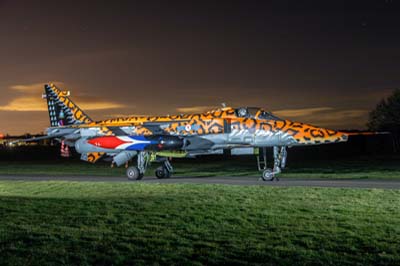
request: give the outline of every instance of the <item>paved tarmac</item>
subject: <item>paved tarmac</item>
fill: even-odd
[[[400,180],[361,179],[308,179],[286,178],[282,178],[278,181],[263,181],[258,177],[172,177],[168,179],[158,179],[154,177],[145,177],[140,181],[129,181],[123,177],[102,177],[80,176],[24,176],[2,175],[0,177],[0,181],[6,180],[23,181],[64,181],[87,182],[125,182],[134,183],[138,182],[151,183],[180,183],[203,184],[215,184],[238,185],[246,186],[250,185],[269,186],[294,187],[326,187],[349,188],[370,188],[393,189],[400,189]]]

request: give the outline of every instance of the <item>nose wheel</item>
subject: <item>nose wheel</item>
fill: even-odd
[[[270,169],[265,169],[262,174],[262,177],[263,181],[272,181],[274,178],[274,174],[272,170]]]

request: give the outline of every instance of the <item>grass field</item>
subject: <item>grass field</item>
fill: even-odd
[[[286,265],[320,264],[325,265],[400,265],[400,190],[358,189],[251,187],[216,185],[168,185],[136,183],[15,182],[2,181],[0,185],[0,265],[61,265],[65,264],[84,265],[118,265],[122,264],[137,265],[169,265],[173,264],[214,265],[220,264],[233,265],[255,264]]]
[[[294,177],[303,178],[354,178],[358,179],[362,178],[383,179],[400,179],[400,156],[371,157],[365,156],[363,157],[326,160],[313,159],[307,161],[293,160],[288,162],[288,166],[281,176],[290,178]],[[76,160],[70,160],[63,160],[28,162],[6,161],[0,161],[0,174],[39,175],[81,175],[104,176],[125,176],[125,168],[110,168],[109,164],[100,162],[94,165]],[[257,170],[255,158],[248,158],[242,159],[233,157],[232,159],[220,160],[204,160],[199,159],[185,160],[177,160],[173,161],[175,171],[174,176],[189,176],[193,177],[204,176],[259,176],[260,174]],[[153,164],[147,172],[146,175],[154,176],[154,170],[159,164]]]

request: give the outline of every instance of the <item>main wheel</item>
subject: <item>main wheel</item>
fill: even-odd
[[[262,179],[265,181],[272,181],[274,178],[274,174],[271,169],[265,169],[262,174]]]
[[[164,172],[164,167],[161,166],[159,167],[155,170],[155,174],[158,179],[160,179],[164,178],[165,173]]]
[[[141,173],[140,172],[138,168],[136,167],[129,167],[128,169],[127,167],[126,174],[128,178],[128,180],[141,180],[143,178],[143,174]]]
[[[155,174],[158,179],[169,178],[171,174],[170,173],[166,167],[162,166],[161,166],[156,169]]]

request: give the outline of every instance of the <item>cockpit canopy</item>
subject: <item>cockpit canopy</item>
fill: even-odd
[[[246,118],[264,119],[269,120],[284,120],[280,118],[279,118],[271,113],[271,112],[266,111],[261,108],[255,107],[238,107],[240,108],[236,108],[235,111],[237,117]]]

